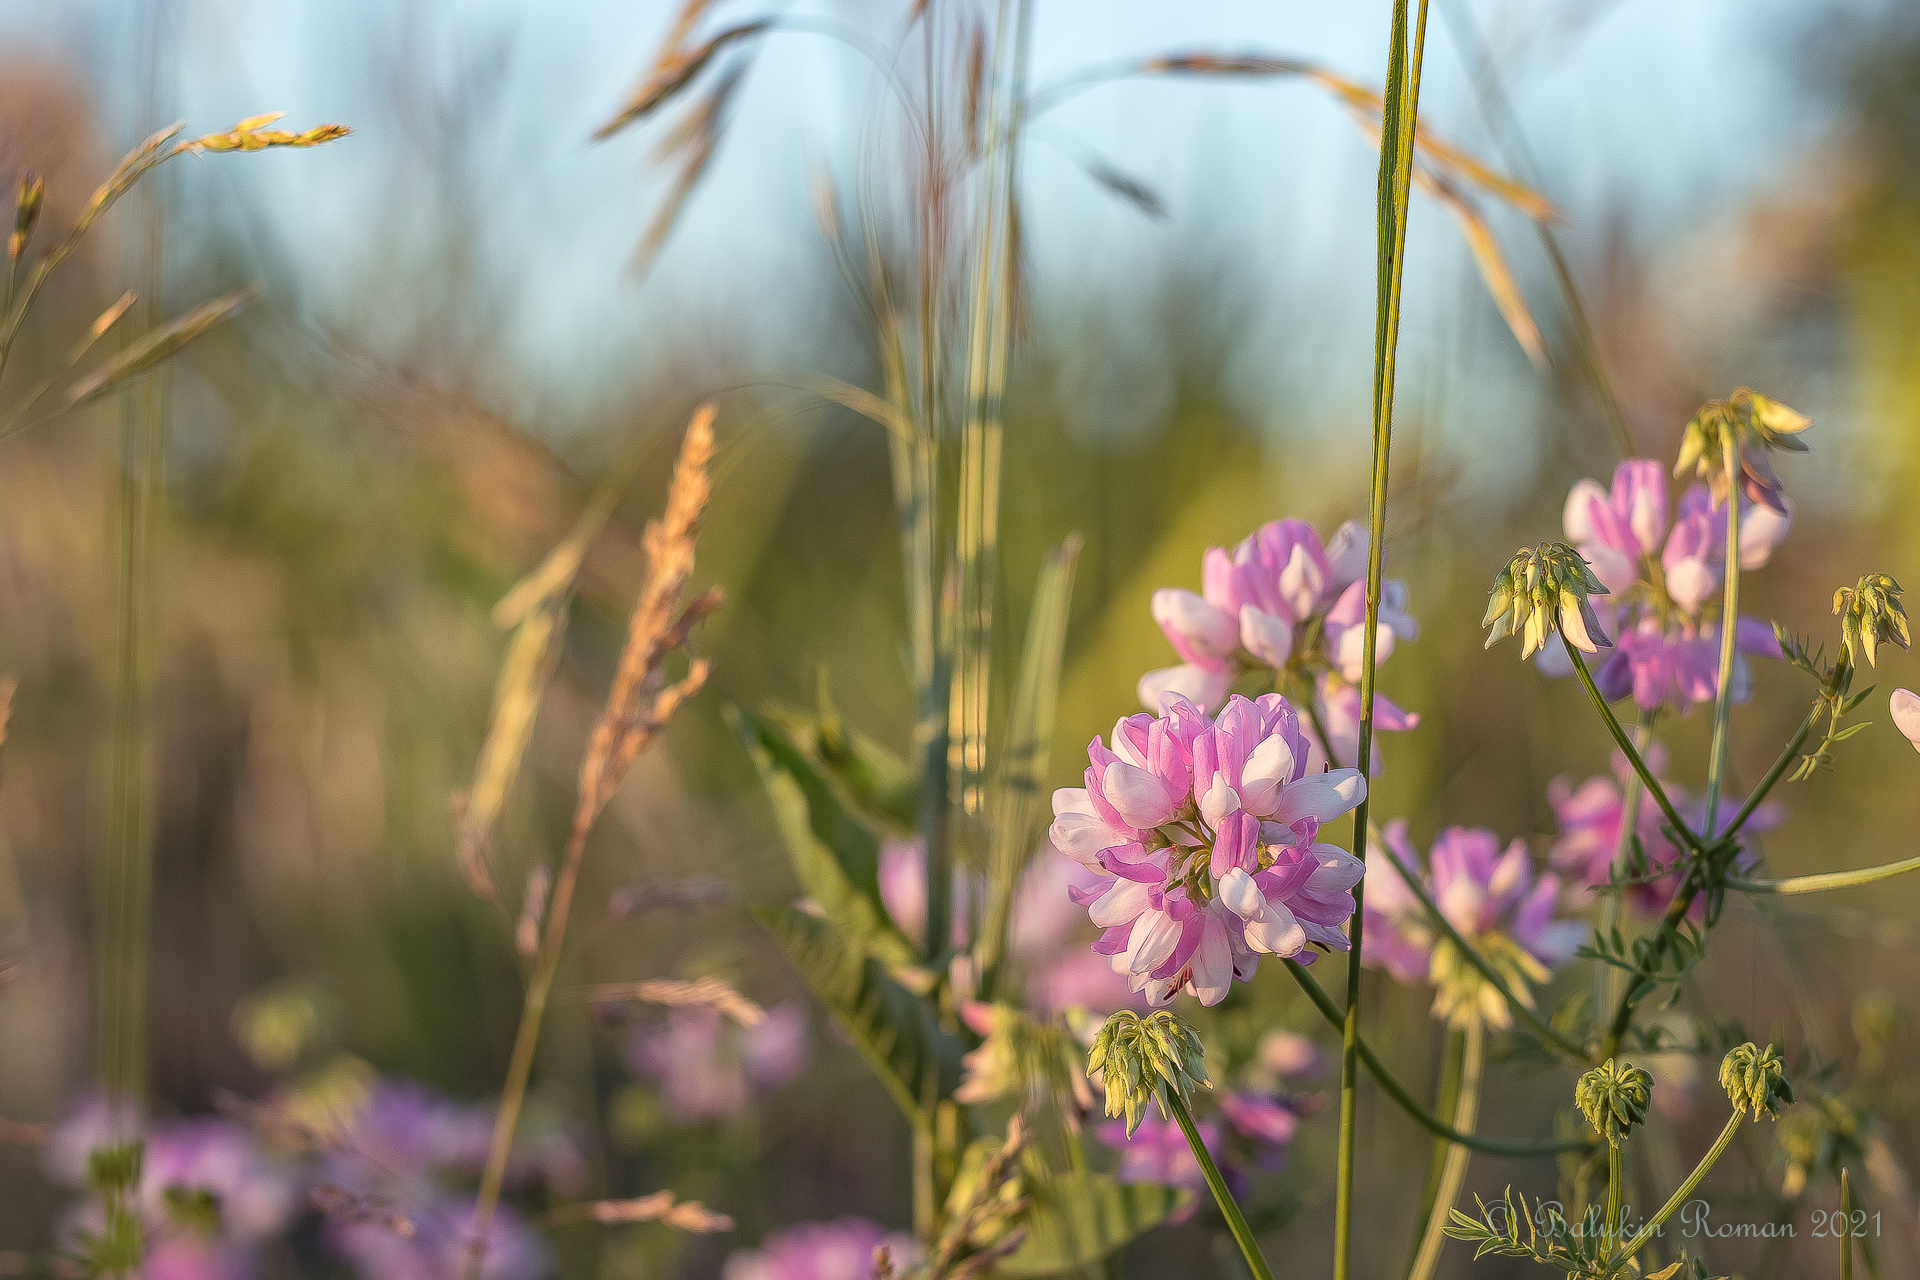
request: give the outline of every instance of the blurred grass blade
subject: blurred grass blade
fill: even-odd
[[[830,785],[775,725],[737,707],[728,707],[724,715],[756,767],[772,807],[797,879],[805,892],[852,945],[896,968],[912,964],[919,958],[909,942],[892,923],[878,887],[879,845],[875,836],[843,808]]]
[[[1005,955],[1012,903],[1034,847],[1036,814],[1046,774],[1075,570],[1083,540],[1075,533],[1050,553],[1036,585],[1014,697],[1010,709],[1007,739],[1001,755],[989,860],[989,898],[979,951],[983,998],[991,999],[999,966]]]
[[[683,158],[672,184],[629,263],[629,269],[636,277],[645,273],[664,244],[717,149],[728,103],[749,62],[744,56],[731,63],[712,90],[671,131],[656,151],[656,161],[663,161],[677,154]]]
[[[1087,1269],[1185,1206],[1193,1192],[1148,1182],[1117,1183],[1109,1174],[1076,1172],[1027,1183],[1032,1202],[1023,1220],[1029,1233],[1019,1249],[996,1265],[995,1274],[1010,1276],[1046,1276]]]
[[[758,34],[772,25],[772,19],[761,19],[724,30],[707,41],[690,49],[681,48],[679,40],[665,48],[645,79],[615,116],[596,130],[592,136],[595,141],[604,140],[650,113],[692,82],[713,59],[729,45]]]
[[[881,964],[842,937],[829,923],[790,907],[759,907],[753,913],[779,943],[815,995],[821,1000],[907,1117],[916,1121],[937,1102],[949,1097],[960,1081],[961,1045],[940,1027],[928,1005],[889,975]]]
[[[487,899],[495,897],[495,888],[487,867],[486,850],[524,756],[545,690],[562,651],[566,622],[566,600],[563,594],[545,598],[517,626],[497,680],[488,730],[469,791],[454,800],[459,861],[474,891]]]
[[[1416,165],[1413,180],[1453,215],[1474,258],[1484,283],[1513,335],[1535,368],[1544,372],[1549,363],[1543,339],[1491,229],[1470,202],[1449,183]]]
[[[174,355],[215,327],[238,313],[252,297],[254,290],[248,289],[226,295],[178,317],[132,343],[128,348],[70,388],[64,402],[64,408],[71,409],[101,398],[129,379],[146,372]]]
[[[843,406],[886,428],[891,434],[907,441],[914,440],[914,427],[909,413],[901,406],[856,386],[826,375],[809,375],[797,380],[803,388],[815,395]]]
[[[1168,211],[1162,196],[1144,182],[1116,169],[1097,157],[1090,156],[1078,159],[1077,163],[1092,180],[1111,194],[1127,202],[1148,217],[1160,220],[1167,216]]]
[[[666,1007],[699,1006],[711,1007],[748,1029],[757,1026],[766,1018],[765,1010],[757,1003],[739,993],[732,985],[717,977],[707,977],[692,981],[661,979],[596,984],[563,992],[567,1001],[595,1004],[632,1000]]]

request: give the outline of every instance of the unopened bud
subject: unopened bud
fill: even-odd
[[[1770,1046],[1763,1051],[1750,1041],[1729,1052],[1722,1063],[1719,1079],[1737,1113],[1750,1110],[1756,1122],[1764,1112],[1770,1119],[1777,1119],[1782,1104],[1790,1104],[1793,1100],[1792,1088],[1785,1075],[1784,1063],[1776,1047]]]
[[[1524,659],[1543,647],[1549,634],[1557,627],[1568,643],[1589,653],[1612,645],[1588,599],[1591,594],[1609,594],[1582,556],[1563,543],[1544,543],[1537,547],[1520,549],[1495,579],[1482,625],[1492,627],[1486,648],[1509,635],[1521,636]]]
[[[1647,1071],[1615,1058],[1581,1075],[1576,1087],[1576,1103],[1594,1129],[1616,1147],[1628,1137],[1632,1128],[1645,1124],[1653,1081]]]
[[[1797,437],[1811,424],[1811,419],[1784,404],[1742,387],[1726,399],[1705,403],[1684,430],[1674,475],[1692,474],[1707,481],[1717,503],[1726,502],[1732,480],[1723,461],[1730,443],[1736,454],[1739,488],[1751,501],[1787,515],[1782,486],[1768,456],[1775,450],[1806,452],[1809,447]]]
[[[1204,1049],[1196,1034],[1166,1009],[1143,1018],[1129,1009],[1112,1014],[1096,1035],[1089,1054],[1089,1075],[1100,1074],[1106,1096],[1105,1112],[1110,1117],[1124,1117],[1129,1138],[1143,1119],[1145,1107],[1162,1087],[1174,1091],[1183,1101],[1194,1087],[1210,1087],[1204,1064]]]
[[[1869,666],[1874,665],[1879,643],[1890,642],[1905,650],[1911,646],[1908,619],[1900,598],[1903,589],[1887,574],[1869,574],[1861,578],[1855,587],[1838,589],[1834,597],[1833,612],[1842,618],[1843,641],[1856,670],[1863,656]]]

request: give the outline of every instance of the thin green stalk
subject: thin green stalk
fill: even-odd
[[[1711,840],[1717,832],[1718,809],[1725,770],[1735,656],[1740,582],[1739,517],[1739,446],[1730,430],[1723,433],[1723,449],[1728,483],[1724,599],[1717,693],[1710,751],[1703,836]]]
[[[1177,1091],[1163,1088],[1161,1097],[1178,1122],[1202,1170],[1208,1185],[1255,1280],[1272,1280],[1271,1274],[1250,1228],[1200,1137],[1186,1103]]]
[[[1443,913],[1413,870],[1404,865],[1398,857],[1389,857],[1389,861],[1409,890],[1421,904],[1436,927],[1445,934],[1454,946],[1501,995],[1512,1010],[1552,1047],[1581,1062],[1588,1061],[1587,1049],[1565,1036],[1540,1017],[1534,1009],[1514,994],[1504,977],[1480,954]]]
[[[1675,807],[1597,688],[1578,648],[1568,643],[1565,648],[1588,694],[1616,742],[1649,792],[1660,805],[1669,822],[1685,844],[1696,854],[1705,854],[1706,846],[1698,835],[1680,817]]]
[[[1551,1157],[1569,1153],[1583,1153],[1591,1150],[1592,1143],[1581,1139],[1536,1144],[1504,1141],[1458,1131],[1427,1111],[1385,1067],[1367,1042],[1361,1039],[1356,1042],[1359,1061],[1391,1100],[1411,1119],[1435,1136],[1485,1154],[1511,1158]],[[1344,1014],[1308,970],[1296,960],[1286,959],[1284,963],[1298,984],[1331,1026],[1339,1028],[1344,1025]]]
[[[1735,1110],[1714,1144],[1687,1178],[1662,1207],[1640,1230],[1613,1261],[1614,1269],[1622,1267],[1654,1236],[1659,1228],[1686,1202],[1732,1141],[1744,1118],[1744,1111]]]
[[[1437,1195],[1428,1214],[1421,1242],[1409,1280],[1431,1280],[1446,1239],[1444,1232],[1452,1208],[1459,1195],[1470,1156],[1465,1146],[1454,1146],[1449,1149]],[[1466,1027],[1460,1086],[1453,1114],[1453,1128],[1470,1133],[1477,1120],[1484,1046],[1484,1026],[1476,1019]]]
[[[1377,314],[1369,542],[1363,663],[1356,767],[1367,773],[1371,763],[1379,615],[1398,334],[1408,213],[1428,0],[1419,0],[1410,67],[1407,55],[1408,0],[1395,0],[1383,105],[1377,215]],[[1364,939],[1363,884],[1356,884],[1350,928],[1347,999],[1343,1038],[1335,1243],[1335,1280],[1348,1280],[1351,1268],[1362,960]],[[1364,861],[1369,803],[1364,796],[1354,816],[1354,855]]]
[[[1843,1218],[1843,1240],[1841,1254],[1840,1280],[1851,1280],[1854,1250],[1853,1235],[1851,1224],[1852,1202],[1849,1170],[1843,1167],[1840,1183],[1840,1201]]]
[[[1613,871],[1622,868],[1637,828],[1638,814],[1643,791],[1638,774],[1633,774],[1624,783],[1620,825],[1609,866]],[[1594,1017],[1613,1003],[1615,967],[1597,959],[1593,963],[1591,1005]],[[1602,937],[1607,937],[1618,923],[1620,904],[1619,895],[1610,893],[1602,897],[1599,932]],[[1650,742],[1655,711],[1644,711],[1634,733],[1636,747],[1644,754]]]
[[[1615,1142],[1609,1144],[1607,1197],[1605,1211],[1605,1239],[1609,1253],[1622,1245],[1621,1226],[1624,1186],[1621,1143]]]
[[[1614,1056],[1629,1026],[1637,1004],[1635,993],[1642,979],[1651,975],[1663,961],[1670,939],[1685,918],[1700,890],[1700,881],[1689,871],[1686,880],[1670,903],[1655,934],[1646,960],[1630,975],[1595,1061],[1603,1062]]]
[[[1451,1027],[1447,1032],[1441,1076],[1433,1110],[1435,1115],[1451,1115],[1457,1109],[1465,1051],[1465,1031]],[[1432,1144],[1427,1177],[1423,1186],[1417,1222],[1425,1223],[1432,1217],[1452,1144],[1436,1136]],[[1414,1267],[1426,1236],[1424,1229],[1411,1240],[1407,1265],[1410,1273]]]
[[[1849,871],[1826,873],[1772,880],[1753,880],[1732,876],[1726,878],[1727,886],[1747,893],[1795,895],[1859,886],[1920,870],[1920,856],[1892,863]]]

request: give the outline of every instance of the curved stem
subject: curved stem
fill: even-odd
[[[1717,833],[1718,808],[1725,771],[1737,629],[1740,580],[1739,522],[1739,445],[1730,431],[1723,434],[1723,448],[1727,479],[1727,517],[1725,559],[1725,583],[1721,630],[1720,663],[1710,755],[1703,834],[1710,839]]]
[[[1859,886],[1920,870],[1920,856],[1897,862],[1850,871],[1834,872],[1772,880],[1752,880],[1731,876],[1726,877],[1727,886],[1747,893],[1793,895]]]
[[[1397,857],[1390,854],[1388,859],[1410,891],[1421,904],[1433,922],[1486,981],[1496,989],[1515,1013],[1554,1048],[1581,1062],[1589,1060],[1587,1050],[1559,1032],[1539,1016],[1532,1006],[1516,996],[1504,978],[1467,940],[1443,913],[1414,872]]]
[[[1640,1230],[1613,1261],[1612,1265],[1616,1271],[1655,1235],[1658,1230],[1685,1202],[1724,1152],[1737,1132],[1745,1113],[1736,1109],[1709,1151],[1688,1177],[1661,1208]]]
[[[1468,1148],[1456,1145],[1448,1151],[1439,1189],[1427,1218],[1419,1250],[1408,1280],[1429,1280],[1438,1262],[1445,1239],[1444,1230],[1460,1191],[1470,1156]],[[1460,1087],[1453,1114],[1453,1126],[1460,1131],[1470,1131],[1477,1119],[1484,1046],[1484,1028],[1477,1019],[1466,1027]]]
[[[1271,1274],[1250,1228],[1199,1135],[1186,1103],[1177,1091],[1163,1087],[1161,1097],[1178,1122],[1203,1173],[1208,1185],[1255,1280],[1272,1280]]]
[[[1637,773],[1624,783],[1620,824],[1609,865],[1610,871],[1622,867],[1636,831],[1643,789]],[[1614,986],[1614,967],[1596,959],[1593,963],[1591,1006],[1593,1018],[1612,1003]],[[1620,895],[1609,893],[1602,898],[1599,932],[1602,937],[1608,936],[1619,921]],[[1650,743],[1655,711],[1643,711],[1640,722],[1634,733],[1635,746],[1644,753]]]
[[[1407,53],[1408,0],[1395,0],[1383,105],[1377,217],[1377,312],[1370,515],[1364,643],[1356,765],[1364,775],[1370,768],[1375,709],[1376,649],[1382,589],[1382,570],[1398,336],[1407,227],[1428,4],[1419,0],[1410,65]],[[1343,1041],[1335,1239],[1334,1280],[1347,1280],[1350,1275],[1357,1106],[1359,1026],[1364,923],[1364,882],[1355,885]],[[1354,816],[1353,854],[1364,862],[1369,804],[1364,794]]]
[[[1582,1139],[1545,1143],[1511,1142],[1460,1132],[1428,1112],[1383,1065],[1371,1047],[1363,1039],[1357,1041],[1357,1058],[1392,1101],[1420,1126],[1437,1137],[1485,1154],[1511,1158],[1549,1157],[1592,1150],[1592,1143]],[[1289,971],[1330,1025],[1339,1028],[1345,1022],[1341,1010],[1306,968],[1296,960],[1284,959]]]
[[[1634,1010],[1637,1006],[1636,992],[1642,980],[1651,976],[1662,962],[1671,937],[1685,918],[1700,890],[1699,880],[1689,873],[1681,888],[1672,899],[1656,933],[1646,958],[1630,976],[1595,1061],[1603,1062],[1614,1056],[1631,1022]]]
[[[1703,854],[1706,846],[1699,837],[1683,820],[1594,683],[1579,649],[1570,643],[1565,648],[1585,688],[1616,742],[1649,792],[1657,801],[1676,832],[1695,854]]]

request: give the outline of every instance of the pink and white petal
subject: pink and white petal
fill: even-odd
[[[1136,829],[1146,830],[1165,822],[1175,811],[1175,798],[1170,796],[1158,778],[1146,770],[1116,759],[1107,765],[1101,780],[1102,794],[1124,821]]]
[[[1790,531],[1793,517],[1793,503],[1783,498],[1786,508],[1785,512],[1778,512],[1763,504],[1756,504],[1741,513],[1739,536],[1739,563],[1742,570],[1755,570],[1767,564],[1773,552]]]
[[[1896,728],[1920,751],[1920,696],[1905,688],[1897,688],[1890,697],[1889,709],[1890,716]]]
[[[1150,909],[1150,890],[1148,885],[1126,879],[1120,879],[1089,906],[1089,916],[1093,924],[1104,929],[1124,925],[1135,924]]]
[[[1366,781],[1357,769],[1343,768],[1305,777],[1282,788],[1275,818],[1286,825],[1308,816],[1323,824],[1355,808],[1366,795]]]
[[[1198,947],[1191,962],[1188,989],[1206,1006],[1217,1004],[1228,994],[1234,975],[1234,958],[1225,925],[1209,911]]]
[[[1149,671],[1138,680],[1136,693],[1142,706],[1158,711],[1163,696],[1170,693],[1181,696],[1203,711],[1216,706],[1225,699],[1233,681],[1233,674],[1223,663],[1218,671],[1190,663],[1184,663],[1177,666]]]
[[[1240,612],[1240,643],[1249,653],[1274,668],[1284,667],[1290,657],[1293,638],[1293,624],[1288,620],[1268,613],[1252,605],[1244,605]]]
[[[1162,588],[1155,591],[1151,599],[1151,613],[1176,651],[1187,661],[1219,660],[1231,654],[1239,642],[1238,620],[1197,593],[1179,588]]]
[[[1363,525],[1350,519],[1339,527],[1325,545],[1325,554],[1328,570],[1327,590],[1342,591],[1350,584],[1364,577],[1368,566],[1369,534]]]
[[[1591,509],[1594,504],[1607,505],[1611,499],[1595,480],[1584,478],[1575,484],[1570,491],[1563,510],[1563,527],[1568,541],[1576,545],[1592,541],[1598,535]]]
[[[1307,888],[1316,893],[1325,894],[1351,890],[1363,877],[1364,864],[1350,853],[1331,844],[1320,843],[1313,845],[1312,854],[1318,865],[1307,881]]]

